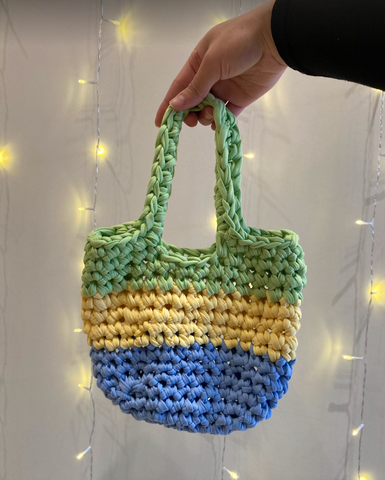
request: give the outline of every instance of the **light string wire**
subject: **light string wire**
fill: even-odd
[[[224,480],[224,474],[225,468],[224,463],[226,447],[226,441],[227,437],[225,435],[224,437],[222,453],[222,458],[221,462],[222,466],[221,473],[221,480]]]
[[[103,0],[101,0],[100,6],[101,10],[101,17],[99,25],[98,48],[98,60],[97,64],[96,85],[97,111],[97,143],[95,153],[95,166],[94,189],[94,201],[93,205],[94,221],[94,229],[98,228],[97,227],[96,214],[97,192],[98,181],[99,167],[99,159],[98,159],[100,140],[100,102],[99,87],[99,83],[101,64],[101,45],[102,35],[103,13]]]
[[[371,225],[371,250],[370,273],[370,297],[367,309],[365,336],[365,344],[363,360],[364,362],[364,370],[362,391],[361,414],[361,420],[360,425],[357,429],[353,431],[353,435],[357,435],[360,434],[359,442],[357,475],[359,480],[361,479],[361,466],[362,444],[364,421],[365,392],[367,373],[367,364],[366,360],[368,341],[369,326],[371,315],[371,307],[373,294],[377,292],[373,292],[373,266],[375,237],[375,232],[374,223],[377,205],[377,200],[379,184],[381,164],[381,159],[384,155],[382,153],[383,131],[383,124],[384,106],[385,92],[382,90],[381,97],[380,115],[379,122],[380,126],[379,137],[378,155],[377,160],[377,171],[375,191],[374,198],[373,213],[371,222],[362,222],[361,224]]]
[[[102,32],[103,22],[109,22],[119,26],[120,22],[108,19],[104,17],[103,8],[103,0],[100,0],[100,8],[101,18],[99,23],[98,46],[97,63],[96,80],[94,81],[79,80],[79,84],[91,84],[96,86],[96,101],[97,105],[96,112],[96,126],[97,140],[95,152],[95,161],[94,192],[94,198],[93,207],[81,208],[78,210],[93,210],[93,217],[94,229],[97,229],[96,209],[98,194],[99,158],[100,150],[100,103],[99,84],[101,65]],[[78,385],[89,392],[92,409],[92,426],[89,439],[89,446],[82,452],[78,454],[76,458],[80,459],[88,452],[90,452],[90,479],[92,480],[93,476],[93,460],[92,441],[95,429],[96,417],[96,412],[95,403],[92,391],[93,383],[93,377],[92,364],[91,366],[91,374],[89,387],[86,387],[80,384]],[[79,329],[74,330],[79,332]]]
[[[222,453],[221,464],[221,480],[224,480],[224,473],[225,471],[229,474],[231,478],[236,479],[240,478],[239,477],[235,472],[232,472],[226,468],[224,463],[225,461],[226,445],[226,441],[227,437],[225,436],[224,436]],[[239,0],[239,11],[238,16],[242,15],[242,0]],[[254,154],[249,154],[253,156],[251,157],[250,158],[254,157]]]

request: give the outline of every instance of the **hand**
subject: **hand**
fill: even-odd
[[[180,72],[172,83],[158,110],[155,121],[155,126],[160,127],[163,116],[169,104],[175,109],[179,111],[194,107],[202,101],[209,92],[226,103],[227,108],[237,117],[244,109],[271,89],[276,84],[287,66],[280,56],[274,42],[271,31],[271,16],[275,0],[270,0],[264,4],[244,14],[217,25],[208,31],[204,37],[198,43]],[[205,107],[201,112],[190,112],[183,121],[190,127],[196,126],[198,121],[203,125],[210,125],[215,130],[212,107]]]

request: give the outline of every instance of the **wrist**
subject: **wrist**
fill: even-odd
[[[277,48],[273,37],[271,25],[272,19],[273,10],[276,0],[269,0],[260,7],[256,7],[261,9],[260,17],[262,24],[262,30],[265,46],[268,52],[272,55],[275,60],[283,66],[287,68],[287,65],[280,55]]]

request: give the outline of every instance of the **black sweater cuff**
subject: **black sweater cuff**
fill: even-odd
[[[385,36],[383,32],[385,20],[385,0],[276,0],[273,10],[271,24],[273,38],[279,53],[288,66],[305,74],[316,76],[323,76],[346,80],[385,90]]]

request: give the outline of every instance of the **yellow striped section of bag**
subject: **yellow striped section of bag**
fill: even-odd
[[[255,355],[268,354],[271,361],[275,362],[282,356],[287,362],[296,358],[297,339],[296,334],[300,327],[301,312],[300,308],[301,300],[291,305],[282,297],[280,302],[271,302],[267,291],[266,298],[258,299],[255,295],[243,296],[237,291],[226,295],[221,288],[218,294],[209,295],[206,290],[197,293],[192,285],[186,290],[181,291],[175,283],[172,290],[164,292],[158,287],[153,290],[142,289],[136,290],[130,287],[121,293],[113,292],[102,296],[99,292],[92,297],[82,296],[82,308],[83,330],[87,335],[87,342],[98,350],[105,348],[110,351],[120,348],[126,349],[151,345],[158,347],[162,345],[188,347],[195,342],[200,345],[210,342],[216,347],[224,343],[228,349],[241,346],[244,351],[249,351],[252,346]]]

